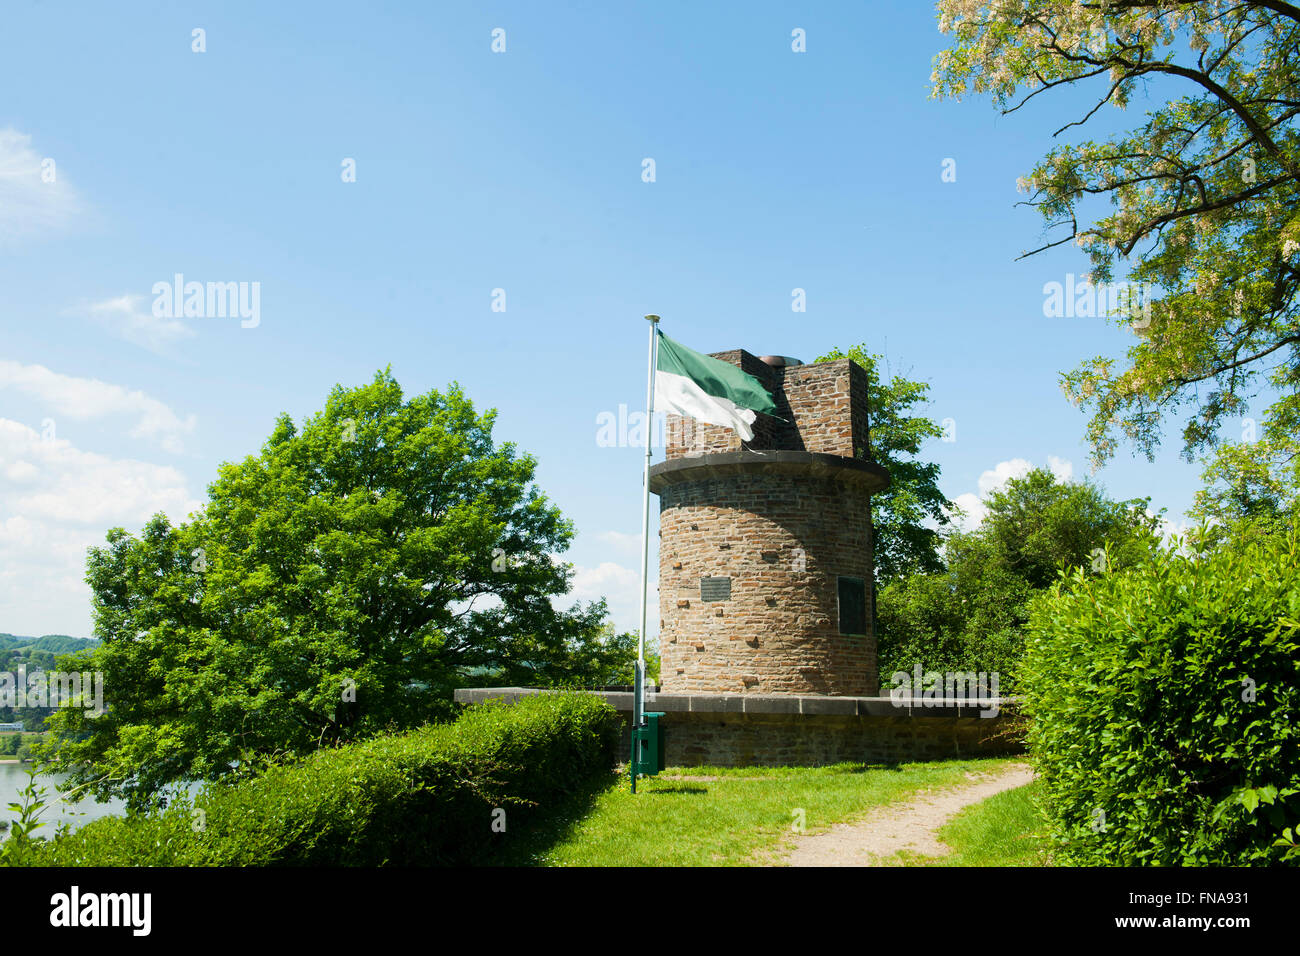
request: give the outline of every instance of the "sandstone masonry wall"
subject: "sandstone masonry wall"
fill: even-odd
[[[670,766],[816,766],[841,762],[877,763],[1023,753],[1025,722],[1017,700],[998,698],[992,711],[988,702],[958,705],[919,699],[774,695],[675,695],[656,692],[647,701],[648,710],[663,712],[666,763]],[[556,691],[521,688],[462,688],[455,691],[456,701],[466,704],[494,701],[504,705],[525,696]],[[616,709],[623,723],[622,754],[630,753],[630,727],[633,705],[631,687],[593,692]]]
[[[843,762],[880,763],[1023,754],[1023,733],[1012,718],[806,715],[800,714],[670,713],[665,719],[665,758],[667,766],[820,766]],[[621,753],[630,751],[630,714],[626,714]]]
[[[840,575],[871,581],[870,496],[845,482],[785,475],[754,474],[674,485],[661,490],[660,601],[661,680],[666,692],[775,693],[869,696],[878,692],[874,635],[839,634],[837,579]],[[730,577],[730,600],[702,601],[701,577]],[[871,619],[870,588],[866,588],[867,619]]]
[[[873,564],[870,495],[863,484],[810,467],[803,473],[749,470],[697,480],[682,480],[660,488],[660,623],[661,679],[668,693],[804,694],[863,696],[877,693],[876,643],[871,631]],[[743,443],[733,430],[668,415],[667,461],[746,452],[785,451],[814,453],[848,459],[868,456],[867,374],[848,359],[815,365],[771,367],[742,349],[714,354],[760,379],[773,395],[777,408],[774,416],[758,415],[753,441]],[[839,578],[863,581],[866,625],[858,634],[841,634]],[[731,593],[723,599],[707,601],[702,579],[727,578]]]
[[[769,366],[743,350],[724,351],[711,356],[735,364],[766,385],[777,407],[774,415],[759,415],[754,425],[755,439],[744,443],[732,429],[703,423],[674,414],[666,415],[666,459],[744,450],[798,450],[854,457],[866,452],[869,420],[865,371],[850,360],[776,368]]]

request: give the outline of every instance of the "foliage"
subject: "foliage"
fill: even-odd
[[[65,635],[46,635],[39,638],[24,637],[0,632],[0,653],[18,651],[32,651],[43,652],[54,655],[75,653],[95,647],[99,643],[92,639],[77,638]]]
[[[234,784],[213,784],[191,802],[181,797],[165,810],[94,820],[74,832],[33,844],[31,863],[44,866],[348,866],[465,864],[490,860],[516,833],[526,833],[533,819],[570,795],[605,783],[617,760],[620,723],[616,712],[596,696],[552,693],[526,698],[510,705],[492,704],[469,709],[455,722],[317,751],[302,760],[270,769],[261,776]]]
[[[952,565],[948,571],[938,574],[909,576],[888,586],[880,592],[877,615],[879,668],[883,693],[889,691],[891,675],[901,671],[911,674],[918,664],[923,671],[997,673],[999,694],[1015,693],[1020,660],[1023,653],[1023,629],[1027,620],[1027,606],[1033,591],[1023,579],[975,561]]]
[[[14,866],[29,865],[33,859],[35,838],[31,835],[39,828],[45,826],[39,819],[47,806],[46,788],[37,786],[35,772],[28,770],[28,784],[19,793],[21,801],[8,803],[8,809],[18,814],[18,818],[10,822],[7,839],[0,840],[0,866]]]
[[[1294,833],[1300,821],[1300,538],[1289,536],[1221,550],[1199,560],[1170,549],[1135,567],[1098,576],[1078,569],[1034,606],[1023,677],[1027,713],[1032,717],[1029,742],[1043,781],[1045,804],[1055,838],[1067,862],[1090,865],[1251,865],[1300,861]]]
[[[1032,588],[1041,589],[1052,583],[1063,569],[1090,567],[1100,559],[1095,550],[1105,547],[1108,566],[1115,568],[1134,564],[1150,556],[1158,541],[1159,516],[1148,513],[1149,499],[1135,499],[1119,502],[1109,499],[1100,488],[1088,481],[1057,481],[1049,471],[1037,468],[987,497],[987,514],[980,526],[975,556],[962,555],[962,548],[973,539],[962,537],[954,542],[954,559],[959,563],[982,561],[1025,580]]]
[[[606,612],[602,601],[557,613],[550,599],[568,591],[573,570],[550,556],[569,544],[573,527],[533,484],[536,461],[491,438],[495,412],[478,414],[458,386],[405,400],[397,382],[386,371],[362,388],[335,387],[323,409],[299,427],[283,414],[260,453],[221,467],[204,510],[176,526],[159,514],[135,537],[115,528],[88,559],[96,634],[103,641],[88,665],[104,673],[109,712],[93,720],[77,709],[61,709],[50,721],[64,737],[48,756],[50,769],[71,771],[74,782],[99,797],[122,796],[135,809],[156,801],[167,784],[251,773],[277,754],[296,754],[451,714],[450,692],[467,668],[529,675],[543,682],[584,678],[591,647],[602,667],[623,646],[599,648]]]
[[[1199,491],[1189,515],[1205,524],[1189,533],[1189,544],[1198,551],[1226,545],[1233,546],[1260,537],[1285,534],[1300,528],[1300,457],[1295,442],[1262,439],[1252,444],[1227,444],[1219,446],[1207,462],[1202,477],[1205,487]]]
[[[937,571],[942,567],[938,552],[941,531],[950,524],[949,512],[955,507],[938,488],[939,465],[917,459],[925,440],[944,437],[943,426],[927,417],[909,413],[913,408],[928,401],[929,385],[894,374],[887,383],[882,380],[879,367],[884,356],[868,352],[864,344],[846,350],[834,349],[815,361],[824,362],[850,358],[867,372],[872,457],[890,473],[890,487],[872,496],[872,520],[875,539],[874,555],[877,585],[882,587],[908,573]]]
[[[24,734],[19,739],[18,745],[14,752],[16,757],[21,761],[29,761],[36,755],[41,744],[45,743],[49,734],[32,735]]]
[[[479,672],[473,683],[483,686],[566,687],[591,687],[632,684],[638,639],[634,632],[617,632],[613,624],[604,624],[594,636],[560,645],[552,641],[526,637],[520,641],[517,659],[499,668]],[[647,672],[653,680],[658,677],[659,659],[648,643],[646,652]]]
[[[1090,140],[1056,146],[1021,183],[1048,226],[1068,233],[1033,252],[1074,241],[1087,250],[1095,283],[1109,282],[1117,265],[1135,256],[1128,281],[1163,292],[1158,302],[1138,296],[1123,307],[1117,320],[1140,336],[1123,371],[1104,355],[1083,363],[1062,379],[1067,395],[1093,411],[1088,434],[1097,463],[1113,455],[1118,431],[1151,457],[1165,417],[1192,403],[1182,431],[1184,455],[1216,444],[1218,427],[1267,384],[1278,398],[1262,419],[1266,438],[1282,439],[1300,436],[1300,162],[1300,63],[1294,53],[1300,34],[1300,7],[1289,2],[1145,0],[1119,3],[1079,3],[1072,0],[940,0],[939,26],[953,41],[935,60],[934,96],[986,93],[1008,114],[1048,90],[1092,83],[1097,92],[1088,111],[1056,132],[1083,126],[1107,103],[1122,109],[1137,90],[1159,93],[1163,102],[1138,127],[1100,143]],[[1110,199],[1112,211],[1079,228],[1100,198]]]
[[[941,573],[912,575],[889,585],[880,593],[877,616],[879,665],[882,682],[898,671],[911,672],[918,663],[923,670],[999,673],[999,692],[1015,692],[1031,598],[1050,585],[1063,570],[1125,567],[1146,559],[1157,546],[1158,517],[1146,513],[1147,499],[1115,502],[1090,482],[1060,482],[1047,470],[1037,468],[986,498],[987,513],[975,531],[952,533],[945,544],[945,568]]]
[[[99,646],[99,641],[76,638],[63,635],[47,635],[38,639],[4,634],[0,634],[0,673],[18,674],[20,668],[27,673],[29,681],[37,672],[85,670],[87,653]],[[0,705],[0,723],[22,722],[29,731],[46,730],[48,718],[54,713],[54,707],[34,707],[16,708]]]

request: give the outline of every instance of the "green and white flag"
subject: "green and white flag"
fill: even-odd
[[[747,442],[753,438],[752,425],[758,412],[773,414],[777,406],[759,380],[731,364],[694,351],[658,332],[658,340],[654,397],[656,407],[707,423],[732,428]]]

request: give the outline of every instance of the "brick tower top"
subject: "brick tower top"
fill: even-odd
[[[866,371],[849,359],[813,364],[785,364],[779,359],[762,359],[740,348],[711,354],[754,376],[768,389],[777,407],[774,415],[759,414],[753,426],[754,440],[745,443],[731,428],[706,424],[671,413],[667,417],[665,457],[670,459],[739,451],[800,451],[835,455],[847,458],[870,458],[868,391]]]

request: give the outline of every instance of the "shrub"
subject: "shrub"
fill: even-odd
[[[1033,589],[1012,575],[990,571],[976,578],[964,579],[956,574],[912,575],[891,583],[880,592],[877,607],[878,656],[882,693],[887,692],[894,672],[911,672],[917,664],[925,671],[980,671],[1000,674],[1000,694],[1016,693],[1018,672],[1023,653],[1027,603]]]
[[[437,865],[473,862],[506,837],[492,829],[495,808],[506,809],[509,833],[540,809],[606,778],[616,759],[620,723],[614,710],[596,696],[578,694],[543,694],[511,704],[471,707],[457,721],[325,750],[238,784],[216,785],[160,811],[94,820],[80,829],[34,845],[34,865],[69,866]]]
[[[1137,567],[1109,574],[1072,573],[1034,603],[1023,675],[1026,711],[1032,719],[1029,742],[1044,782],[1045,806],[1065,862],[1089,865],[1252,865],[1300,861],[1295,834],[1300,818],[1300,541],[1292,537],[1197,559],[1167,549]]]

